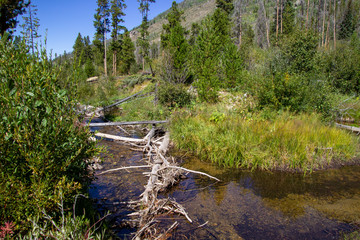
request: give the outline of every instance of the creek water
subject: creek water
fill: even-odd
[[[175,239],[339,239],[345,233],[355,230],[360,223],[360,166],[349,166],[338,169],[314,172],[308,175],[278,172],[251,171],[234,169],[225,169],[192,157],[184,156],[181,165],[187,168],[202,171],[221,179],[221,182],[216,182],[204,176],[189,174],[170,190],[159,197],[171,197],[184,206],[194,223],[188,223],[185,218],[175,215],[161,217],[170,227],[175,220],[180,223],[170,238]],[[143,169],[138,170],[122,171],[100,175],[93,182],[90,191],[90,195],[95,201],[98,210],[103,213],[110,211],[110,227],[120,239],[131,239],[131,234],[137,229],[124,227],[123,220],[130,220],[125,216],[133,211],[127,208],[125,202],[138,199],[148,179],[143,174]],[[132,150],[127,146],[117,142],[102,140],[99,144],[109,151],[103,156],[102,171],[123,166],[144,165],[143,154]],[[102,127],[101,132],[120,135],[119,131],[114,127]]]

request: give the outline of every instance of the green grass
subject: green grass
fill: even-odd
[[[153,99],[154,101],[154,97],[153,95],[143,98],[135,99],[120,105],[121,109],[116,113],[112,113],[115,114],[108,119],[115,121],[131,121],[152,120],[164,120],[168,118],[170,114],[169,110],[167,108],[160,105],[159,104],[155,105]]]
[[[340,129],[323,125],[318,114],[306,114],[294,115],[287,112],[278,113],[266,112],[251,113],[243,110],[226,110],[226,106],[219,105],[202,105],[190,111],[182,111],[173,115],[171,123],[171,130],[172,138],[178,148],[191,151],[199,157],[227,167],[239,167],[271,170],[275,169],[284,170],[311,171],[315,169],[321,169],[337,161],[345,162],[350,160],[355,156],[359,142],[357,137]]]
[[[346,240],[359,240],[360,238],[360,231],[353,231],[355,232],[348,233],[343,235],[341,239]]]

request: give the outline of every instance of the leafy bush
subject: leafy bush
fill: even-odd
[[[188,105],[191,101],[191,97],[190,93],[187,92],[185,88],[182,84],[174,84],[164,83],[159,86],[159,87],[157,95],[158,95],[158,99],[160,103],[169,107],[172,108],[176,106],[178,107],[182,107]]]
[[[330,76],[330,83],[339,90],[343,93],[355,93],[360,94],[360,38],[355,32],[349,42],[340,42],[337,47],[335,51],[329,53],[328,57],[326,60],[325,70]]]
[[[296,74],[292,75],[288,73],[282,74],[279,73],[274,76],[270,76],[264,79],[258,90],[259,107],[262,108],[268,106],[272,107],[278,110],[285,108],[295,112],[311,112],[315,111],[323,114],[326,116],[330,116],[332,107],[329,93],[332,92],[331,91],[325,80],[318,79],[318,76],[300,75]]]
[[[0,179],[0,223],[7,221],[12,221],[16,224],[18,229],[22,230],[29,226],[29,220],[38,216],[43,209],[47,212],[52,212],[56,215],[60,201],[59,191],[63,193],[65,202],[72,196],[82,190],[89,182],[89,175],[86,160],[98,153],[95,142],[88,141],[90,134],[79,122],[76,117],[75,108],[76,103],[69,98],[70,92],[57,88],[57,73],[53,70],[44,51],[39,59],[29,55],[26,47],[22,44],[16,46],[4,36],[0,41],[0,82],[0,166],[1,170]]]
[[[87,77],[90,78],[88,77],[92,77],[96,75],[95,68],[92,61],[89,59],[88,59],[85,64],[84,69],[85,72]]]

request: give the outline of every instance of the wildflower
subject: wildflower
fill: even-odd
[[[16,225],[12,222],[5,222],[5,225],[0,227],[0,239],[4,239],[7,235],[11,235],[10,236],[14,233],[13,230],[15,226]]]

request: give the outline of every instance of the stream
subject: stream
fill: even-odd
[[[222,182],[216,182],[204,176],[189,174],[169,191],[160,196],[174,199],[183,206],[194,223],[190,224],[184,217],[176,215],[163,216],[162,220],[168,223],[164,228],[171,225],[176,220],[180,224],[169,239],[341,239],[342,234],[356,230],[360,223],[360,166],[349,166],[337,169],[315,172],[307,175],[290,173],[240,170],[236,169],[225,169],[189,156],[182,156],[182,166],[189,169],[205,172],[220,179]],[[97,176],[93,182],[89,192],[90,196],[96,203],[96,207],[100,213],[104,214],[108,211],[112,214],[108,218],[111,228],[120,239],[131,239],[131,234],[137,230],[124,225],[124,220],[130,220],[126,215],[133,211],[127,208],[125,202],[138,199],[147,181],[147,177],[143,175],[143,169],[126,171],[120,171]],[[132,150],[127,146],[120,143],[107,140],[100,140],[99,145],[104,146],[108,151],[103,157],[102,169],[97,172],[124,166],[144,165],[143,154]],[[93,128],[107,134],[120,135],[120,131],[115,127]],[[140,136],[135,132],[132,137]],[[91,122],[101,121],[96,119]],[[179,155],[182,153],[173,153]]]

